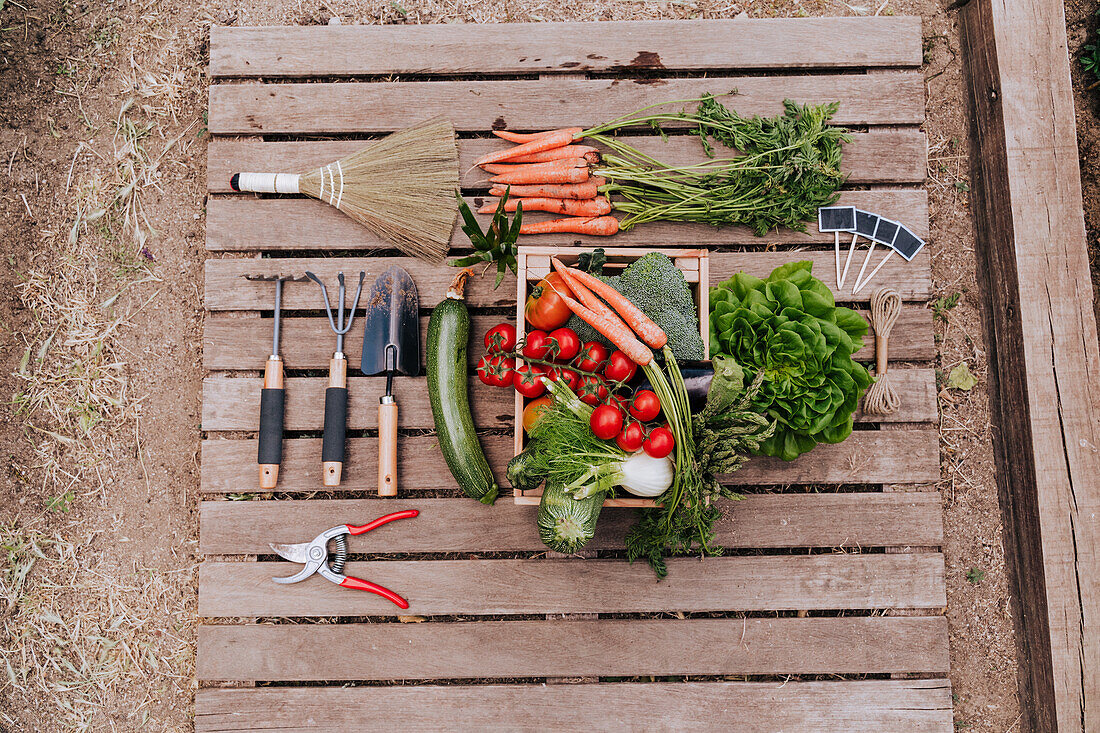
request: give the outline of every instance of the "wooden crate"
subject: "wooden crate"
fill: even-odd
[[[440,300],[455,271],[404,257],[332,208],[304,198],[242,196],[229,192],[228,175],[237,170],[301,170],[361,147],[363,136],[386,132],[441,112],[460,129],[461,170],[504,144],[488,135],[493,125],[521,131],[602,121],[652,102],[738,88],[731,102],[740,113],[776,114],[785,99],[841,102],[837,123],[861,127],[845,150],[842,200],[928,232],[920,19],[864,18],[454,26],[212,28],[204,344],[200,534],[196,729],[357,731],[396,724],[421,729],[762,729],[791,731],[952,730],[941,499],[932,486],[940,475],[929,255],[887,265],[875,281],[898,289],[906,301],[890,343],[902,409],[887,417],[858,414],[854,435],[789,463],[758,457],[724,481],[747,492],[744,501],[724,503],[716,541],[731,551],[721,558],[675,558],[665,581],[621,558],[633,510],[605,508],[587,558],[549,559],[534,527],[535,508],[503,500],[490,508],[461,496],[438,451],[423,377],[395,380],[401,412],[399,500],[376,499],[376,414],[385,380],[351,374],[348,455],[343,486],[319,499],[323,378],[333,344],[313,283],[286,283],[283,356],[288,370],[285,455],[277,493],[259,491],[255,463],[260,371],[269,351],[272,287],[245,276],[312,270],[328,282],[341,270],[376,275],[393,263],[412,273],[425,311]],[[832,235],[781,231],[760,239],[744,229],[654,223],[605,239],[552,234],[520,243],[569,247],[707,248],[712,283],[742,270],[760,277],[793,258],[810,259],[819,278],[832,286]],[[268,542],[301,542],[330,526],[415,506],[422,515],[351,539],[349,573],[388,585],[410,599],[408,611],[316,578],[288,587],[270,581],[291,569],[271,556]],[[514,450],[514,399],[504,390],[471,389],[472,408],[490,464],[499,478]],[[481,277],[468,286],[473,330],[482,332],[515,307],[516,281]],[[674,134],[667,143],[641,130],[631,141],[685,163],[698,153],[698,140]],[[485,195],[484,177],[471,170],[462,178],[463,193],[473,205]],[[355,327],[344,348],[354,366],[361,347],[362,329]],[[870,291],[835,296],[865,314]],[[398,615],[415,614],[423,623],[398,624]],[[872,361],[869,344],[856,358]]]
[[[668,256],[683,273],[697,307],[704,350],[709,352],[709,251],[704,249],[624,248],[609,246],[604,248],[607,259],[607,271],[613,273],[649,252],[658,251]],[[516,322],[517,338],[522,339],[525,333],[524,307],[528,296],[537,283],[551,272],[551,256],[556,257],[566,265],[574,265],[581,253],[593,251],[594,247],[549,247],[522,245],[518,249]],[[525,434],[522,424],[522,414],[528,400],[517,392],[515,396],[514,453],[518,454],[525,446]],[[617,507],[651,508],[657,505],[654,499],[636,497],[620,492],[620,496],[604,500],[603,507]],[[513,488],[513,501],[521,505],[539,505],[542,488],[526,491]]]

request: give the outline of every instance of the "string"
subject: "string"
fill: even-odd
[[[900,399],[888,377],[888,343],[890,334],[900,314],[902,303],[901,294],[892,288],[879,288],[872,293],[870,323],[875,333],[876,379],[869,388],[863,402],[863,413],[874,415],[884,415],[896,412],[900,405]]]

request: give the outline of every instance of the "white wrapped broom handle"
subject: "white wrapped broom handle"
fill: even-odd
[[[296,174],[243,172],[232,175],[231,186],[234,190],[264,193],[298,194],[300,175]]]

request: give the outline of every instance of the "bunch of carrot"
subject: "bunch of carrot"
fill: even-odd
[[[508,189],[507,211],[514,211],[521,204],[524,211],[543,211],[565,215],[565,218],[521,225],[520,234],[567,233],[607,236],[619,231],[618,221],[609,215],[612,207],[607,198],[599,196],[599,187],[607,182],[602,178],[591,175],[591,166],[600,162],[600,153],[595,147],[574,143],[582,138],[582,128],[576,127],[538,133],[522,134],[505,131],[493,131],[498,137],[516,143],[514,147],[489,154],[477,161],[477,165],[492,175],[490,195],[501,198]],[[497,208],[495,203],[482,206],[478,213],[493,213]]]

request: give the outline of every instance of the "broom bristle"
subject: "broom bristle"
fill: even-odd
[[[452,123],[442,118],[436,118],[392,134],[337,162],[302,174],[299,185],[301,193],[331,204],[407,253],[435,263],[443,261],[449,248],[452,231],[458,214],[455,192],[459,184],[457,144]]]

